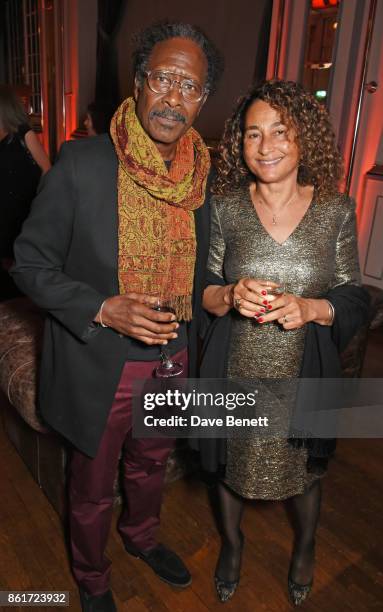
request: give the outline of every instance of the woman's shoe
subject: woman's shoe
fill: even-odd
[[[289,597],[292,603],[296,606],[301,605],[308,597],[311,591],[313,584],[313,577],[309,582],[305,584],[301,584],[294,581],[292,577],[292,567],[294,559],[294,552],[292,558],[290,565],[288,576],[288,589]],[[315,543],[310,551],[314,556],[315,550]]]
[[[232,581],[225,580],[223,579],[215,573],[214,577],[215,585],[219,600],[224,603],[230,600],[233,596],[239,584],[242,553],[244,542],[244,537],[241,531],[240,534],[240,541],[241,539],[240,548],[240,554],[241,556],[239,564],[238,578]]]
[[[218,596],[219,600],[224,603],[230,600],[233,596],[237,588],[239,583],[239,579],[234,581],[225,581],[221,579],[216,575],[214,577],[216,589]]]
[[[288,589],[289,597],[292,603],[296,606],[301,605],[308,597],[312,588],[313,582],[313,578],[308,584],[302,585],[297,583],[293,581],[289,571],[288,580]]]

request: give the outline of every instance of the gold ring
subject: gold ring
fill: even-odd
[[[240,306],[242,299],[240,298],[235,298],[234,301],[235,308],[238,309],[240,308]]]

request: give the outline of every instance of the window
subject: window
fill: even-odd
[[[39,37],[38,8],[38,0],[6,0],[6,31],[7,67],[7,81],[18,89],[21,96],[27,98],[29,107],[27,112],[37,115],[41,115],[41,91]]]

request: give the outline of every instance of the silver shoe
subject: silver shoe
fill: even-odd
[[[288,579],[288,589],[289,597],[292,603],[296,606],[300,606],[308,597],[311,591],[313,584],[313,579],[308,583],[304,585],[299,584],[292,580],[290,573],[289,572]]]
[[[215,585],[219,600],[224,603],[230,600],[233,596],[239,584],[240,578],[239,575],[237,580],[231,581],[224,580],[216,574],[214,576]],[[240,532],[240,537],[241,559],[242,561],[242,555],[244,543],[244,537],[242,532]],[[239,569],[239,573],[241,568],[241,562],[240,560]]]
[[[239,579],[235,581],[226,581],[221,579],[215,574],[214,578],[216,589],[218,596],[219,600],[224,603],[230,600],[233,596],[237,588],[239,583]]]

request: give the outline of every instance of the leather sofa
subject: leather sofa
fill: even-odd
[[[30,471],[33,477],[60,516],[65,516],[65,493],[66,473],[69,444],[45,425],[39,414],[36,399],[38,383],[38,376],[44,320],[42,312],[27,298],[18,298],[0,302],[0,408],[5,432]],[[193,467],[193,460],[185,445],[180,443],[169,457],[166,478],[167,482],[178,479]],[[118,477],[115,484],[116,501],[119,500]]]

